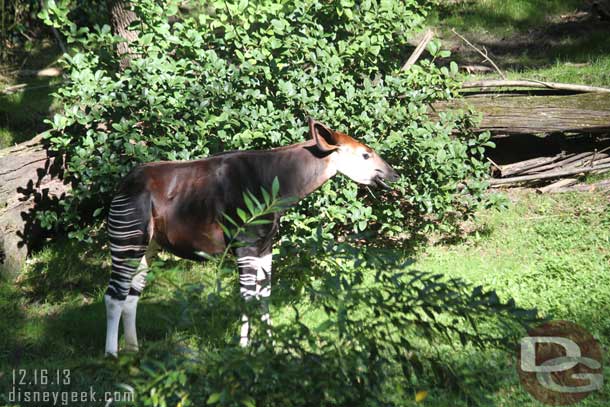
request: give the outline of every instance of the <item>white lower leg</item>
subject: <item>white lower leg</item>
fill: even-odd
[[[271,293],[271,255],[263,257],[260,267],[257,272],[257,292],[261,302],[262,315],[261,320],[267,327],[267,331],[268,335],[271,335],[270,326],[271,328],[271,320],[269,310],[269,300]]]
[[[125,337],[125,350],[134,352],[138,350],[138,345],[136,323],[137,306],[140,296],[138,295],[128,295],[123,305],[123,326]],[[158,249],[155,244],[151,242],[137,269],[137,273],[133,278],[131,284],[131,288],[139,293],[143,291],[146,285],[146,281],[150,260],[154,255]]]
[[[244,347],[248,346],[249,342],[249,320],[247,315],[243,314],[241,319],[242,323],[240,331],[240,347]]]
[[[118,350],[118,335],[119,323],[121,316],[124,301],[118,300],[113,298],[108,295],[105,295],[105,300],[107,320],[106,342],[105,347],[105,353],[108,355],[117,356]]]
[[[138,350],[138,345],[136,327],[136,313],[139,296],[135,295],[128,295],[123,305],[122,315],[125,338],[125,350],[134,352]]]

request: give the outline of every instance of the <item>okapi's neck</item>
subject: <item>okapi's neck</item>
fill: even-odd
[[[261,164],[261,174],[264,184],[270,185],[274,178],[278,178],[280,185],[280,196],[287,198],[296,198],[301,199],[313,192],[329,179],[336,174],[333,153],[322,153],[316,146],[313,139],[305,142],[265,152],[267,156]]]

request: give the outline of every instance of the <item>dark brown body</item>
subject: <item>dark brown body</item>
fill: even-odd
[[[212,254],[224,251],[226,242],[219,224],[224,213],[235,219],[236,208],[244,208],[243,195],[247,190],[260,197],[260,187],[270,190],[274,177],[279,179],[281,197],[301,198],[315,190],[332,175],[328,170],[328,158],[315,147],[315,141],[301,143],[272,150],[236,152],[229,152],[199,160],[179,162],[153,162],[138,167],[127,176],[119,192],[130,194],[138,193],[148,198],[150,205],[148,228],[149,236],[163,248],[183,258],[201,259],[197,252]],[[259,225],[254,233],[261,238],[257,245],[261,249],[268,245],[277,226],[275,221],[273,225]]]

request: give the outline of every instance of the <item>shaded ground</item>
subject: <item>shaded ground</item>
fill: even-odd
[[[56,72],[44,72],[38,74],[41,70],[54,66],[60,52],[57,46],[49,39],[36,44],[33,49],[26,49],[14,50],[10,57],[0,63],[0,149],[5,147],[28,140],[48,128],[44,120],[51,117],[57,108],[54,104],[54,99],[52,95],[61,81]],[[20,84],[26,84],[25,90],[19,90],[9,94],[4,94],[5,90]]]
[[[431,25],[441,27],[441,33],[445,44],[453,53],[452,57],[462,65],[485,65],[491,67],[477,52],[465,44],[450,31],[454,28],[482,50],[487,50],[490,56],[502,70],[518,71],[551,67],[560,61],[566,64],[566,68],[582,68],[595,64],[599,58],[605,59],[610,52],[610,21],[605,19],[589,1],[553,1],[521,0],[506,2],[494,0],[477,0],[475,1],[456,1],[441,7],[437,14],[431,18]],[[601,8],[610,10],[610,2],[605,1]]]

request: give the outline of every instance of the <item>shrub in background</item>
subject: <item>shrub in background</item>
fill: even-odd
[[[65,177],[73,186],[72,194],[61,202],[61,211],[40,214],[43,226],[67,228],[76,238],[88,238],[88,227],[104,217],[106,206],[121,177],[139,162],[201,158],[223,150],[269,148],[301,141],[307,136],[306,117],[311,116],[372,146],[403,176],[392,193],[369,192],[338,176],[286,216],[284,239],[305,239],[316,235],[331,238],[352,230],[360,232],[370,227],[391,237],[437,228],[450,231],[460,219],[470,216],[483,201],[487,165],[483,158],[483,148],[490,145],[488,134],[474,134],[468,129],[473,117],[460,112],[441,114],[438,120],[429,119],[430,102],[455,97],[457,65],[439,68],[427,59],[403,72],[399,68],[410,51],[406,44],[410,34],[421,26],[430,3],[422,0],[384,1],[222,1],[202,2],[185,16],[172,1],[137,0],[133,2],[139,21],[135,27],[141,34],[131,47],[135,57],[128,68],[121,72],[115,46],[120,39],[113,36],[108,25],[91,29],[70,22],[66,7],[50,1],[40,17],[62,31],[74,48],[64,61],[69,81],[56,93],[65,110],[50,122],[51,128],[47,136],[52,148],[66,157]],[[448,55],[435,42],[429,47],[432,57]],[[168,17],[179,14],[174,23],[168,23]]]

